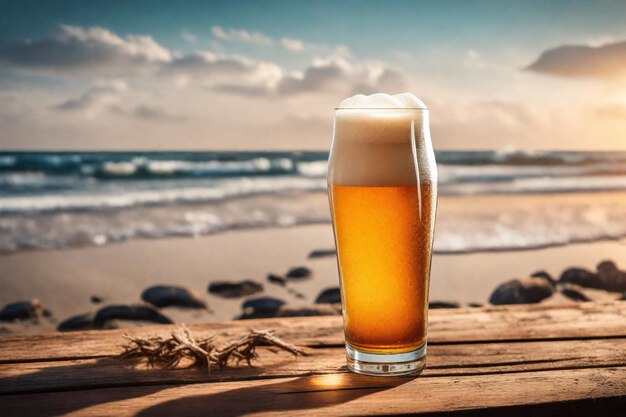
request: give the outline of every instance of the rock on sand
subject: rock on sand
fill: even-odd
[[[263,287],[260,283],[250,280],[243,280],[245,281],[234,282],[220,281],[211,283],[208,288],[209,293],[226,298],[237,298],[257,293],[263,291]]]
[[[336,287],[332,287],[324,290],[320,293],[315,301],[316,304],[334,304],[342,302],[341,297],[340,288]]]
[[[543,278],[534,277],[521,280],[517,279],[511,280],[500,285],[490,296],[489,302],[494,305],[537,303],[551,296],[555,291],[554,287],[546,280]]]
[[[265,318],[274,317],[279,308],[285,304],[285,301],[272,297],[260,297],[257,298],[246,300],[242,305],[243,314],[237,318],[240,319]]]
[[[207,304],[199,297],[186,288],[177,286],[170,286],[160,285],[151,287],[143,291],[141,295],[141,299],[146,302],[160,308],[167,307],[178,307],[196,309],[207,309]]]
[[[174,323],[171,319],[161,313],[155,308],[150,305],[136,304],[130,305],[109,305],[100,309],[95,313],[87,313],[71,317],[63,321],[57,328],[60,331],[86,330],[89,329],[107,329],[116,327],[113,322],[118,320],[148,322],[162,324],[170,324]]]
[[[20,320],[37,319],[50,316],[50,312],[44,308],[41,302],[37,299],[33,299],[28,301],[20,301],[8,304],[0,310],[0,321],[13,321]]]
[[[565,270],[561,275],[559,282],[561,284],[573,284],[590,288],[605,289],[602,281],[598,275],[588,270],[583,268],[573,267]]]
[[[311,269],[308,268],[303,266],[298,266],[300,267],[294,267],[289,270],[286,274],[286,277],[291,280],[298,280],[310,278],[312,277],[312,273]]]
[[[626,291],[626,272],[619,270],[616,264],[611,261],[604,261],[597,265],[598,276],[604,285],[604,289],[608,291],[622,292]]]
[[[530,275],[530,277],[537,278],[542,278],[549,282],[553,287],[556,287],[557,283],[557,281],[547,272],[543,270],[539,270],[541,271],[537,271]]]
[[[93,321],[95,314],[93,313],[87,313],[73,316],[63,321],[57,326],[57,330],[63,332],[68,331],[91,330],[95,329]]]
[[[111,305],[101,308],[96,314],[94,318],[94,324],[99,327],[107,322],[114,320],[144,321],[162,324],[170,324],[174,322],[152,306],[140,304],[134,304],[132,305]]]
[[[461,305],[457,302],[449,301],[431,301],[428,306],[430,309],[449,308],[459,308],[460,306]]]
[[[282,276],[271,273],[267,275],[267,280],[268,282],[282,286],[286,286],[287,280],[283,277]]]
[[[567,287],[560,290],[561,294],[566,297],[574,301],[581,302],[586,302],[593,301],[589,297],[582,292],[576,289],[569,287]]]

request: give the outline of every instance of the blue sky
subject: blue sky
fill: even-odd
[[[579,36],[602,35],[607,32],[623,31],[626,7],[622,1],[466,1],[197,1],[140,0],[136,1],[102,0],[83,1],[1,0],[0,5],[0,39],[40,36],[48,32],[60,23],[88,26],[104,26],[118,33],[149,33],[162,41],[172,39],[174,43],[182,27],[209,36],[211,26],[242,27],[277,37],[287,34],[303,38],[315,38],[320,41],[335,42],[340,38],[356,45],[365,36],[370,43],[380,36],[379,48],[392,39],[404,47],[417,46],[415,36],[433,43],[449,41],[461,43],[469,39],[491,43],[496,36],[503,43],[508,41],[529,42],[542,40],[560,42]]]
[[[431,106],[436,144],[444,148],[624,148],[626,96],[622,66],[626,67],[620,43],[626,40],[626,5],[619,1],[235,1],[0,1],[0,121],[9,126],[0,137],[5,147],[130,148],[203,148],[216,149],[281,148],[322,149],[327,146],[332,108],[345,94],[387,88],[392,93],[407,89],[426,99]],[[135,138],[138,131],[153,139]],[[582,49],[571,52],[568,44]],[[29,42],[42,46],[36,51]],[[618,70],[603,71],[604,65]],[[238,116],[243,109],[246,121]],[[134,41],[138,36],[150,41]]]
[[[419,50],[432,45],[451,45],[461,48],[470,43],[475,47],[487,46],[499,49],[508,47],[511,42],[529,48],[542,48],[584,37],[604,36],[608,33],[625,33],[626,7],[623,1],[362,1],[170,1],[163,0],[143,1],[96,0],[88,1],[13,1],[1,0],[0,5],[0,40],[43,36],[61,23],[84,26],[103,26],[119,34],[148,33],[168,47],[181,48],[186,46],[179,36],[182,29],[187,29],[203,40],[211,38],[211,26],[235,27],[261,32],[273,37],[289,36],[329,43],[343,42],[360,54],[374,53],[383,55],[389,47]]]

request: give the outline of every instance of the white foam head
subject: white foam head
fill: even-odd
[[[359,94],[342,100],[338,108],[343,109],[400,109],[427,109],[426,105],[421,100],[411,93],[406,92],[401,94],[391,95],[381,93],[377,93],[370,95]]]
[[[378,185],[411,184],[417,180],[415,159],[420,159],[427,162],[420,164],[419,169],[424,175],[419,177],[420,181],[431,178],[434,157],[431,158],[432,149],[429,132],[427,107],[419,98],[409,93],[393,95],[378,93],[367,96],[359,94],[342,101],[335,113],[335,129],[329,176],[331,183],[346,185]]]
[[[377,93],[368,96],[360,94],[343,100],[338,107],[335,115],[336,119],[335,128],[336,137],[340,140],[356,142],[383,143],[401,143],[410,142],[412,126],[419,131],[427,119],[423,113],[428,109],[423,102],[411,93],[392,95]]]

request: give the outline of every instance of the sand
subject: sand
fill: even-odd
[[[36,324],[2,324],[11,333],[32,333],[54,330],[58,322],[70,316],[94,310],[105,304],[139,302],[141,292],[153,284],[172,284],[185,286],[201,295],[208,303],[213,313],[198,311],[187,312],[172,308],[163,309],[164,313],[178,321],[193,322],[230,320],[241,312],[242,299],[225,299],[206,293],[211,281],[253,279],[265,286],[264,295],[278,297],[293,305],[311,304],[323,289],[339,285],[334,257],[307,259],[311,250],[333,248],[333,239],[331,225],[313,225],[287,228],[238,231],[197,238],[176,238],[156,240],[139,240],[105,246],[63,250],[26,252],[0,257],[0,305],[22,299],[39,298],[53,314],[53,318]],[[612,259],[622,267],[626,266],[626,242],[621,241],[571,245],[544,249],[509,252],[444,255],[435,255],[433,259],[430,300],[444,300],[485,303],[491,292],[499,283],[512,278],[522,278],[539,269],[544,269],[557,277],[563,269],[574,265],[591,268],[604,259]],[[306,296],[299,300],[285,288],[267,282],[266,277],[269,272],[284,274],[290,267],[309,266],[314,272],[314,278],[288,285]],[[89,301],[92,294],[104,298],[103,304],[97,305]]]

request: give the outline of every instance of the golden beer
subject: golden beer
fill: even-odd
[[[341,284],[345,336],[349,368],[357,372],[378,375],[394,375],[420,372],[425,362],[429,280],[437,193],[436,168],[428,128],[427,110],[412,108],[338,108],[335,115],[335,134],[329,162],[329,194]]]

